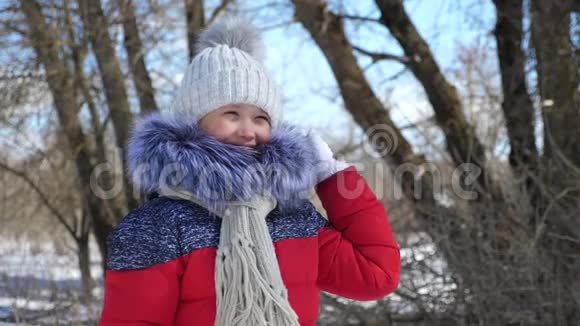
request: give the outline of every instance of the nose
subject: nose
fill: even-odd
[[[241,125],[238,131],[238,133],[239,137],[248,142],[254,140],[255,138],[255,132],[252,127],[245,123]]]

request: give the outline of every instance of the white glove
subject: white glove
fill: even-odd
[[[308,135],[316,149],[318,153],[319,164],[317,166],[317,183],[318,183],[339,172],[349,167],[350,165],[343,161],[336,160],[333,155],[333,153],[329,146],[316,131],[309,131]]]

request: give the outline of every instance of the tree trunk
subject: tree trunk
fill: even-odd
[[[542,101],[542,110],[544,122],[544,156],[558,165],[560,169],[574,166],[580,169],[580,96],[577,89],[579,81],[577,54],[573,51],[573,46],[570,38],[571,8],[564,5],[566,2],[534,0],[531,2],[532,14],[532,38],[536,55],[539,91]]]
[[[77,253],[79,269],[83,286],[83,299],[86,303],[90,303],[93,298],[92,292],[96,285],[91,273],[90,246],[90,234],[92,227],[90,215],[87,204],[83,203],[79,222],[77,228],[77,235],[74,234],[77,246]]]
[[[424,158],[417,156],[413,151],[411,145],[402,134],[391,119],[388,112],[374,93],[367,81],[362,70],[358,65],[351,46],[344,33],[343,27],[338,17],[329,12],[324,2],[316,1],[310,1],[294,0],[297,18],[311,35],[324,54],[330,65],[341,92],[347,110],[358,124],[366,131],[374,130],[380,141],[373,144],[378,152],[386,158],[392,159],[394,164],[398,165],[412,162],[420,164],[424,163]]]
[[[535,140],[534,108],[526,87],[525,63],[526,59],[521,47],[523,32],[523,0],[494,0],[497,20],[494,33],[496,38],[502,85],[503,97],[502,106],[511,147],[509,158],[510,165],[518,175],[522,175],[527,169],[529,173],[535,173],[538,157]]]
[[[108,123],[108,119],[101,123],[97,106],[92,95],[83,69],[84,61],[88,52],[88,45],[85,37],[78,45],[77,43],[74,28],[74,24],[71,16],[69,0],[64,0],[63,5],[68,37],[69,37],[69,46],[74,67],[73,72],[76,89],[80,90],[91,116],[91,124],[93,129],[93,133],[95,148],[91,151],[91,155],[95,157],[94,164],[105,162],[107,161],[106,152],[106,146],[104,140],[104,131]],[[111,215],[117,217],[125,215],[125,204],[123,196],[116,196],[104,200]],[[114,184],[114,175],[110,173],[99,176],[102,181],[103,189],[111,189]]]
[[[418,32],[405,11],[402,0],[377,0],[376,3],[381,12],[380,22],[388,28],[403,49],[405,54],[409,59],[407,65],[422,85],[434,110],[437,123],[444,133],[446,138],[448,152],[456,164],[471,163],[477,164],[483,171],[478,180],[481,188],[486,189],[490,181],[486,179],[485,167],[486,161],[485,148],[480,142],[473,128],[465,118],[461,103],[456,88],[446,80],[434,58],[428,45]]]
[[[77,249],[79,269],[80,270],[83,287],[84,300],[88,302],[93,298],[92,291],[95,286],[95,282],[91,274],[91,265],[90,256],[89,237],[87,233],[85,235],[77,239]]]
[[[74,89],[74,79],[64,63],[60,59],[57,39],[51,29],[46,23],[41,8],[35,0],[22,0],[21,5],[29,30],[29,38],[41,63],[45,66],[48,86],[53,96],[54,103],[62,130],[66,136],[74,160],[79,182],[79,188],[86,203],[93,223],[95,236],[99,244],[99,248],[104,262],[107,256],[106,240],[115,223],[114,218],[110,215],[102,201],[96,197],[90,188],[93,167],[91,163],[91,154],[88,149],[88,142],[82,131],[78,115],[79,109]]]
[[[121,154],[123,170],[122,174],[123,182],[127,204],[127,210],[135,209],[139,204],[137,197],[133,194],[128,175],[123,171],[127,171],[126,156],[126,148],[132,123],[133,117],[130,110],[124,79],[117,56],[108,32],[108,23],[104,16],[100,0],[78,0],[83,22],[97,60],[98,65],[103,84],[111,118],[115,132],[116,142],[118,148]],[[118,216],[117,219],[123,218]]]
[[[186,17],[187,29],[187,35],[189,54],[190,61],[194,56],[196,52],[195,46],[197,42],[199,34],[205,25],[205,19],[204,0],[185,0]]]
[[[145,64],[143,46],[140,36],[136,17],[134,5],[132,0],[118,0],[118,4],[121,12],[124,31],[124,43],[128,56],[129,66],[137,92],[142,114],[159,110],[154,97],[154,90],[149,73]]]
[[[524,178],[532,209],[529,221],[532,230],[539,230],[545,226],[549,229],[548,233],[552,233],[558,229],[559,222],[555,223],[561,215],[567,215],[565,211],[557,209],[546,211],[554,199],[550,196],[550,192],[541,191],[547,185],[542,183],[543,178],[553,167],[547,166],[541,167],[535,143],[534,110],[526,87],[525,58],[521,45],[523,30],[523,1],[494,0],[497,19],[495,33],[497,44],[504,99],[502,105],[511,146],[510,163],[516,175]],[[549,238],[543,238],[538,247],[538,256],[544,256],[542,266],[535,271],[536,283],[540,292],[548,293],[556,289],[563,290],[572,285],[564,276],[568,267],[559,256],[563,250]],[[560,312],[552,306],[546,305],[538,310],[542,316],[542,320],[557,324],[564,322]],[[527,302],[531,307],[534,303],[534,297],[515,292],[523,297],[517,301]],[[568,303],[554,303],[565,311]],[[547,222],[541,221],[540,216],[550,213]],[[555,282],[544,282],[544,278],[551,278]],[[574,301],[570,297],[562,301]]]
[[[527,191],[530,205],[536,208],[536,212],[532,212],[528,219],[531,228],[538,228],[537,211],[543,212],[547,204],[547,200],[541,192],[541,172],[539,168],[539,156],[535,141],[535,120],[534,108],[526,84],[526,74],[525,70],[526,58],[522,48],[523,26],[523,17],[524,9],[522,0],[494,0],[496,11],[496,24],[494,32],[497,45],[497,52],[500,69],[503,97],[502,105],[510,147],[509,162],[515,176],[522,180],[523,190]]]
[[[577,213],[580,208],[580,146],[580,95],[577,88],[580,81],[578,70],[578,57],[570,38],[571,14],[574,4],[570,1],[545,1],[531,0],[531,19],[532,41],[535,50],[539,91],[542,105],[542,114],[544,125],[544,153],[541,161],[542,177],[547,187],[548,199],[553,207],[546,222],[546,236],[542,239],[545,250],[556,256],[551,266],[562,293],[560,304],[554,308],[554,313],[569,324],[580,324],[580,313],[577,308],[580,304],[580,282],[577,276],[580,265],[580,221]]]

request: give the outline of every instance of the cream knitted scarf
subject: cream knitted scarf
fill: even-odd
[[[222,218],[219,243],[216,259],[215,279],[217,304],[216,326],[248,326],[257,325],[290,326],[299,325],[298,317],[289,304],[287,290],[283,282],[271,237],[266,222],[266,216],[276,205],[275,199],[270,196],[260,196],[248,202],[232,202],[226,207],[218,211],[214,209],[213,212]],[[162,190],[160,195],[189,200],[201,205],[204,203],[186,191]]]

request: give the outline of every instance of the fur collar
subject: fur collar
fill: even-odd
[[[152,113],[140,119],[136,125],[128,145],[128,171],[135,186],[146,194],[157,192],[166,186],[172,189],[185,190],[200,200],[209,208],[222,208],[230,201],[249,201],[258,194],[270,193],[277,201],[280,209],[296,207],[306,198],[316,183],[316,174],[317,152],[310,138],[296,127],[284,124],[280,125],[273,130],[271,142],[253,149],[220,142],[206,133],[194,123],[190,123],[158,113]]]

